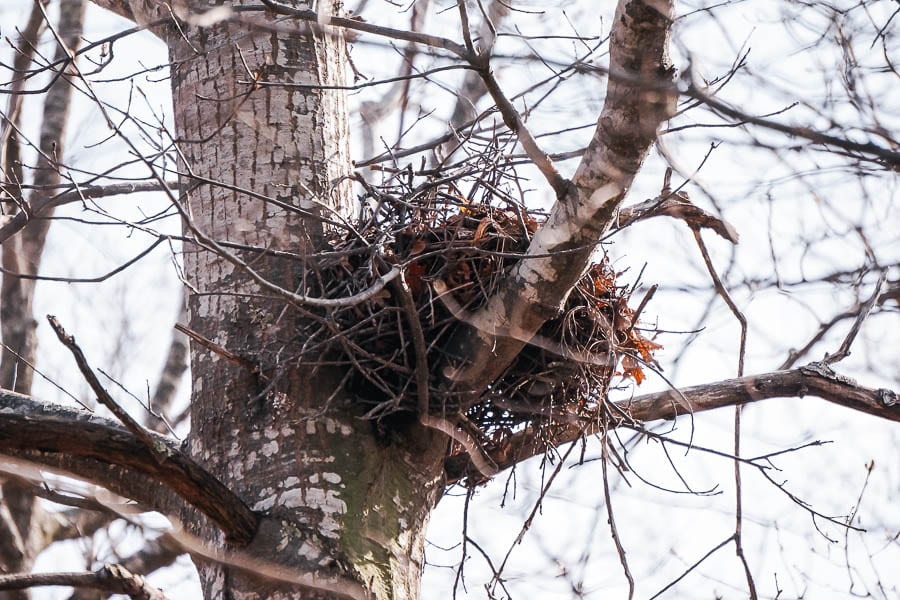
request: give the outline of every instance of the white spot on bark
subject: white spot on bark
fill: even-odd
[[[294,508],[304,506],[303,495],[303,489],[299,487],[287,490],[280,495],[279,501],[279,505],[289,508]]]
[[[310,419],[311,420],[307,420],[306,425],[306,433],[309,435],[314,435],[316,432],[316,425],[314,421]]]
[[[224,570],[218,566],[215,570],[215,575],[210,587],[210,597],[221,597],[224,589]]]
[[[275,455],[278,451],[279,447],[277,441],[273,441],[270,442],[263,445],[260,450],[264,456],[269,457]]]
[[[242,454],[241,448],[237,442],[233,441],[230,445],[226,455],[228,459],[232,459],[236,458]],[[241,433],[237,430],[234,430],[232,434],[235,438]]]
[[[198,299],[196,313],[199,317],[204,318],[209,316],[211,311],[211,306],[210,306],[212,297],[208,295],[201,295]]]
[[[247,457],[246,461],[246,465],[248,469],[253,469],[256,463],[257,459],[257,455],[255,451],[252,451]]]
[[[277,430],[271,427],[267,427],[264,431],[264,436],[265,434],[266,439],[273,440],[278,438],[279,434]]]
[[[276,495],[272,495],[257,502],[253,506],[253,510],[258,512],[259,511],[265,511],[271,509],[275,505],[276,499]]]
[[[316,484],[319,480],[319,474],[315,473],[311,475],[310,474],[309,479],[310,483]]]
[[[296,476],[292,476],[285,479],[284,484],[285,487],[295,487],[300,483],[300,479]]]
[[[341,527],[340,523],[336,520],[335,515],[347,513],[347,505],[339,496],[338,492],[331,490],[325,490],[318,488],[310,488],[305,495],[305,505],[310,508],[314,508],[322,511],[323,516],[319,524],[319,532],[322,536],[334,539],[339,537]]]
[[[322,474],[323,479],[328,482],[334,484],[339,484],[342,480],[339,474],[326,472]]]
[[[321,554],[319,550],[310,544],[306,541],[304,541],[298,550],[298,554],[308,560],[312,561],[318,558]]]

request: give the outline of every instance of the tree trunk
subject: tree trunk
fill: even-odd
[[[302,312],[262,291],[245,269],[237,267],[217,253],[186,242],[184,254],[190,329],[243,358],[238,365],[195,341],[191,345],[193,387],[190,453],[262,515],[260,530],[248,549],[235,549],[234,557],[255,556],[252,570],[207,561],[198,565],[205,598],[416,598],[423,561],[425,524],[443,486],[442,463],[446,443],[429,431],[412,426],[401,443],[382,443],[344,388],[342,370],[301,363],[296,357],[302,340],[295,334]],[[200,30],[186,26],[169,32],[177,143],[182,156],[182,202],[188,212],[185,234],[297,254],[295,259],[252,251],[235,251],[257,274],[289,290],[303,292],[307,268],[303,257],[320,245],[322,222],[303,214],[349,213],[351,191],[343,178],[350,170],[345,93],[314,86],[342,86],[346,47],[339,31],[313,32],[306,26],[259,18],[249,11],[236,20]],[[209,545],[223,546],[214,529],[200,525],[197,532]],[[264,84],[277,81],[312,86],[288,88]]]

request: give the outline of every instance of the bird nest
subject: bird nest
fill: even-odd
[[[526,426],[546,427],[563,417],[598,417],[608,390],[617,377],[642,382],[642,366],[653,361],[652,352],[659,347],[636,326],[636,313],[627,305],[633,288],[617,283],[617,274],[605,255],[590,267],[569,295],[558,316],[545,323],[530,344],[476,402],[463,405],[445,390],[447,370],[454,360],[445,354],[451,338],[466,322],[465,316],[484,306],[514,264],[521,259],[546,213],[525,208],[523,203],[502,192],[504,182],[475,177],[469,193],[462,193],[461,179],[431,176],[416,186],[412,174],[401,171],[379,188],[365,183],[364,215],[350,232],[333,233],[312,283],[306,287],[328,298],[348,298],[378,288],[379,279],[397,267],[403,274],[362,302],[320,309],[319,319],[309,321],[301,336],[307,340],[304,360],[337,363],[349,368],[347,387],[364,407],[366,417],[389,425],[399,415],[415,415],[420,407],[419,370],[427,364],[429,413],[466,419],[489,445]],[[426,349],[424,360],[416,356],[416,329],[423,334]]]

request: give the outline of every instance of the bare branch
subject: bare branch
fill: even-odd
[[[237,496],[183,453],[172,441],[148,431],[157,453],[166,456],[161,463],[138,437],[111,421],[97,417],[87,412],[39,402],[4,389],[0,393],[0,450],[14,456],[60,468],[166,513],[176,512],[178,505],[156,487],[147,485],[147,480],[160,483],[214,521],[234,543],[245,543],[253,537],[257,524],[257,517]],[[144,476],[128,481],[128,472]]]
[[[868,160],[876,159],[890,169],[896,171],[900,170],[900,152],[883,147],[871,142],[861,143],[819,132],[807,127],[785,125],[769,119],[760,117],[755,117],[733,107],[709,95],[692,83],[686,92],[687,95],[702,102],[718,113],[741,122],[751,124],[805,139],[817,144],[836,147],[859,155]]]
[[[685,192],[677,192],[671,195],[656,197],[631,206],[625,207],[620,210],[615,226],[615,230],[621,230],[637,222],[654,217],[665,216],[682,220],[689,226],[693,228],[705,228],[710,229],[724,239],[734,244],[738,243],[739,235],[736,229],[729,223],[693,204]]]
[[[839,375],[822,363],[813,363],[790,371],[779,371],[733,379],[676,390],[672,390],[639,396],[631,400],[616,402],[616,409],[634,421],[673,420],[680,415],[697,413],[728,406],[737,406],[772,398],[785,398],[814,396],[845,407],[900,423],[900,396],[893,390],[867,388],[848,378]],[[530,429],[517,434],[501,447],[488,452],[494,461],[502,470],[544,452],[548,442],[539,441]],[[581,421],[565,424],[549,443],[552,447],[578,440],[584,435],[592,435],[601,432],[601,423],[592,423],[586,429]],[[464,454],[450,457],[446,463],[447,479],[452,482],[467,476],[468,457]],[[609,428],[626,426],[631,422],[624,419],[609,424]]]
[[[149,432],[145,429],[115,401],[101,384],[88,363],[81,349],[75,341],[74,336],[68,335],[55,316],[48,315],[48,320],[59,340],[72,354],[78,367],[88,384],[97,396],[98,401],[103,405],[133,434],[143,443],[157,462],[162,463],[168,459],[163,448],[157,448]]]
[[[127,595],[135,600],[166,600],[165,595],[158,589],[152,586],[140,575],[132,573],[120,565],[108,564],[96,572],[50,573],[23,573],[4,575],[0,575],[0,590],[22,590],[42,586],[60,586],[87,587],[107,592]]]
[[[356,19],[319,14],[311,10],[295,8],[278,3],[273,0],[261,0],[263,4],[275,13],[291,16],[300,20],[320,25],[326,25],[364,32],[384,37],[425,45],[449,51],[462,58],[467,58],[468,52],[465,47],[451,40],[437,36],[379,26]]]
[[[887,276],[887,272],[883,271],[877,282],[874,290],[870,298],[863,303],[855,320],[851,328],[837,352],[832,355],[828,355],[823,361],[826,364],[830,365],[840,361],[850,355],[850,349],[862,325],[868,317],[874,307],[878,302],[881,295],[882,288]]]
[[[31,221],[38,218],[50,218],[47,212],[57,207],[74,202],[113,196],[144,192],[163,191],[165,187],[156,182],[136,182],[129,183],[106,185],[90,185],[82,186],[75,183],[54,186],[35,188],[29,201],[22,204],[20,211],[0,226],[0,244],[20,231]],[[167,182],[166,185],[172,189],[178,189],[178,182]],[[62,188],[61,192],[55,195],[48,194],[50,190]],[[34,192],[41,194],[34,198]],[[27,185],[22,189],[28,189]]]

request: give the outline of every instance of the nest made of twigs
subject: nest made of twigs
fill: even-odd
[[[449,307],[469,313],[483,306],[497,288],[504,274],[520,259],[545,215],[504,196],[499,203],[496,186],[483,186],[481,196],[462,195],[454,182],[432,180],[417,187],[395,184],[378,188],[367,184],[367,211],[354,231],[332,235],[327,259],[319,264],[313,289],[330,298],[348,297],[365,290],[392,267],[401,266],[427,346],[430,412],[443,415],[459,414],[461,407],[441,391],[441,368],[449,363],[444,348],[461,321]],[[596,416],[615,375],[642,381],[641,363],[652,361],[652,351],[658,347],[635,327],[635,314],[628,306],[631,288],[616,284],[616,274],[605,256],[588,270],[569,296],[560,314],[546,323],[505,372],[474,406],[464,407],[466,418],[493,440],[524,426],[550,422],[561,415]],[[399,412],[416,412],[418,399],[415,349],[409,323],[396,288],[389,285],[367,301],[350,306],[322,309],[321,322],[311,321],[302,335],[311,351],[300,359],[313,362],[324,359],[350,367],[348,387],[364,405],[367,417],[378,420]],[[434,288],[446,288],[450,298],[440,296]]]

